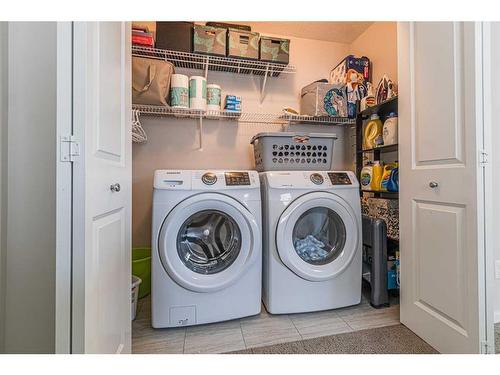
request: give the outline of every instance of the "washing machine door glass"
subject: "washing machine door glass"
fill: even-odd
[[[346,242],[346,229],[343,221],[337,213],[331,209],[326,207],[314,207],[303,213],[296,222],[293,231],[293,242],[295,250],[302,260],[308,263],[316,265],[324,265],[336,260],[343,250]]]
[[[312,192],[301,196],[289,204],[280,217],[276,231],[276,245],[280,259],[292,272],[307,280],[314,281],[324,281],[335,277],[345,271],[355,257],[361,258],[360,212],[356,213],[352,207],[342,198],[335,194],[327,192]]]
[[[174,207],[168,214],[164,220],[159,231],[157,247],[161,264],[171,279],[184,288],[197,292],[214,292],[230,286],[243,276],[248,269],[261,257],[261,235],[256,219],[248,209],[235,199],[223,194],[215,193],[202,193],[187,198]]]
[[[214,210],[203,210],[192,215],[184,222],[179,231],[177,242],[177,250],[178,254],[185,266],[196,273],[205,274],[214,274],[222,271],[231,265],[237,258],[241,248],[241,232],[238,225],[233,218],[220,211]]]

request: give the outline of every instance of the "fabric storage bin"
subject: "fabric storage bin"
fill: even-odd
[[[251,31],[251,27],[247,25],[237,24],[228,23],[222,22],[206,22],[206,26],[210,26],[219,28],[230,29],[235,29],[247,31]]]
[[[167,61],[139,57],[133,56],[132,61],[132,102],[135,104],[158,105],[167,105],[167,99],[169,95],[171,77],[174,72],[174,65]]]
[[[193,32],[194,22],[156,22],[156,48],[161,49],[185,52],[193,52]]]
[[[330,170],[332,165],[332,159],[334,142],[338,137],[334,134],[306,133],[288,133],[259,133],[252,138],[251,143],[254,149],[255,166],[257,171],[261,172],[265,171],[286,170]]]
[[[226,55],[226,38],[227,30],[223,28],[219,28],[208,26],[199,25],[195,25],[193,29],[193,52],[213,55],[224,56]]]
[[[228,29],[227,36],[227,56],[230,57],[257,60],[259,57],[259,40],[260,38],[259,33],[232,29]]]
[[[261,61],[265,61],[286,64],[290,63],[289,62],[290,39],[286,39],[274,38],[265,36],[261,36],[260,39],[259,58]]]
[[[300,110],[301,115],[320,116],[332,116],[347,117],[347,102],[345,86],[341,85],[325,83],[326,82],[315,82],[301,89]]]
[[[367,211],[368,216],[382,219],[386,222],[387,228],[387,236],[392,239],[399,240],[399,203],[397,199],[386,199],[370,197],[361,200],[363,214]]]

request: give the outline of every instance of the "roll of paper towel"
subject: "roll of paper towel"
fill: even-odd
[[[170,99],[170,104],[172,108],[189,108],[189,80],[188,76],[181,74],[173,74],[171,78]]]
[[[207,87],[207,110],[210,111],[220,111],[221,105],[221,88],[219,85],[215,84],[208,84]]]
[[[201,110],[206,111],[207,103],[207,89],[206,78],[201,76],[191,76],[189,79],[189,105],[190,109]]]

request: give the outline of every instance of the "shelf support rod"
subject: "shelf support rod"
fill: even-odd
[[[203,116],[201,113],[198,119],[198,123],[199,139],[199,146],[198,151],[203,151]]]
[[[208,74],[209,60],[209,56],[206,56],[205,63],[205,69],[204,76],[206,80],[208,78]]]
[[[260,104],[262,104],[264,100],[265,93],[265,89],[267,81],[269,70],[269,64],[266,64],[266,68],[263,81],[262,84],[260,96]]]

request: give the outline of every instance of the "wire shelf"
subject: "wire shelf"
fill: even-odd
[[[224,57],[176,51],[158,49],[136,45],[132,47],[132,55],[134,56],[151,58],[170,61],[178,68],[183,68],[227,72],[239,74],[253,74],[255,75],[276,77],[282,74],[292,74],[296,72],[296,68],[292,65],[288,65],[254,60],[246,60]]]
[[[145,105],[138,105],[134,104],[132,108],[140,113],[138,114],[159,117],[170,117],[198,119],[229,120],[237,121],[243,123],[268,124],[286,125],[303,123],[307,124],[330,125],[341,125],[354,123],[355,120],[341,117],[317,116],[306,116],[286,114],[280,113],[276,114],[264,113],[252,113],[225,111],[205,111],[189,109],[180,109],[163,106]]]
[[[338,125],[355,124],[355,119],[351,119],[346,117],[324,116],[314,116],[300,115],[286,114],[282,116],[287,122],[292,123],[314,124],[323,125]]]

